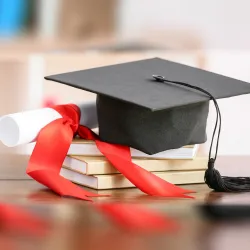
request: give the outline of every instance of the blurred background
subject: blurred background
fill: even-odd
[[[213,0],[207,1],[191,0],[187,1],[179,0],[136,0],[43,0],[0,0],[0,108],[0,116],[10,113],[39,108],[61,103],[76,102],[93,99],[96,95],[55,83],[43,81],[44,76],[52,74],[101,66],[153,57],[159,57],[197,67],[246,81],[250,81],[250,2],[246,0],[231,1],[225,0]],[[224,155],[250,155],[249,143],[250,139],[250,96],[242,96],[218,101],[222,112],[223,126],[219,154]],[[210,139],[215,114],[212,103],[208,123],[208,136]],[[204,146],[205,152],[210,140]],[[1,147],[1,150],[14,150]]]

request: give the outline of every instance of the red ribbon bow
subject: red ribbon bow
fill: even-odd
[[[130,148],[126,146],[109,144],[101,141],[95,133],[85,126],[79,125],[80,117],[80,110],[76,105],[71,104],[67,105],[59,105],[52,108],[61,114],[62,118],[55,120],[43,128],[40,132],[37,138],[35,147],[29,161],[27,170],[27,174],[40,183],[46,186],[61,196],[69,196],[91,201],[90,197],[96,197],[101,195],[86,191],[68,180],[60,176],[60,171],[74,136],[78,135],[83,139],[95,141],[96,145],[100,151],[114,167],[139,189],[148,195],[166,197],[180,197],[189,198],[191,197],[185,194],[193,192],[176,186],[162,179],[133,163],[131,159]]]

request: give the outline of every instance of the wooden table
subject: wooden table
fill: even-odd
[[[19,230],[10,232],[3,227],[0,236],[0,249],[58,249],[62,250],[71,249],[99,249],[106,250],[117,249],[121,250],[126,249],[132,250],[147,249],[152,249],[156,250],[165,249],[205,250],[230,249],[250,249],[250,224],[246,221],[225,222],[221,221],[212,221],[202,215],[196,205],[218,201],[225,199],[231,199],[232,203],[235,203],[250,199],[250,193],[240,194],[236,194],[214,193],[204,184],[184,186],[197,192],[194,195],[196,199],[173,199],[152,197],[144,195],[137,189],[107,190],[100,193],[111,194],[111,197],[95,198],[96,203],[117,201],[132,204],[140,204],[149,209],[160,213],[173,222],[178,228],[174,230],[167,230],[163,232],[157,232],[146,233],[130,230],[119,225],[99,211],[94,208],[94,205],[84,201],[67,198],[61,198],[41,185],[32,180],[0,180],[0,203],[9,203],[16,206],[20,206],[46,220],[50,226],[44,235],[35,235]],[[8,164],[16,164],[16,167],[20,167],[25,164],[27,159],[22,160],[16,156],[2,156],[0,168],[9,167]],[[232,161],[232,158],[225,158],[220,160],[221,164]],[[3,161],[8,158],[13,160],[9,160]],[[16,168],[12,168],[14,172]]]

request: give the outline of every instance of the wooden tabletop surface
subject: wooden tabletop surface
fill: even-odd
[[[127,249],[131,250],[148,249],[160,250],[161,249],[212,250],[223,249],[250,249],[250,224],[247,220],[239,221],[224,221],[212,220],[202,214],[198,206],[202,204],[211,204],[215,202],[222,203],[228,202],[234,204],[242,203],[250,201],[250,193],[231,194],[223,193],[214,193],[205,184],[195,185],[185,185],[186,188],[196,191],[194,195],[195,199],[177,199],[150,197],[145,195],[135,188],[127,189],[101,191],[100,193],[112,195],[109,197],[95,198],[93,203],[67,198],[63,198],[58,196],[41,185],[32,180],[4,180],[0,180],[0,204],[9,204],[23,208],[27,211],[32,213],[46,221],[49,225],[45,234],[39,235],[33,235],[22,230],[10,231],[4,227],[1,227],[0,242],[0,249],[100,249],[105,250],[118,249],[122,250]],[[102,212],[95,209],[95,204],[99,204],[103,202],[119,202],[125,204],[140,205],[145,208],[158,213],[175,223],[177,229],[160,232],[153,232],[147,233],[140,231],[133,231],[116,223]],[[7,157],[2,156],[0,168],[3,172],[4,166],[9,168],[15,171],[14,165],[21,167],[25,162],[14,156],[8,156],[8,160],[4,161]],[[222,165],[232,161],[232,158],[222,158],[220,161]],[[249,158],[244,161],[250,163]]]

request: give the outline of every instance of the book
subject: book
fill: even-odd
[[[69,180],[77,184],[89,187],[90,188],[99,190],[106,189],[129,188],[134,186],[128,179],[121,174],[99,175],[84,175],[66,168],[67,167],[63,167],[60,172],[60,175]],[[174,184],[193,184],[204,183],[204,178],[205,170],[197,170],[193,171],[178,171],[158,172],[154,172],[155,175]]]
[[[99,157],[77,156],[67,156],[64,161],[63,165],[67,168],[85,175],[92,175],[111,174],[115,174],[120,172],[108,162],[105,157]],[[206,157],[198,157],[193,160],[173,160],[165,159],[161,160],[151,159],[132,159],[133,162],[148,171],[154,172],[159,171],[171,171],[176,170],[174,171],[191,170],[202,170],[207,168],[207,164],[208,160]]]
[[[168,150],[155,154],[151,155],[149,155],[138,150],[131,148],[131,156],[135,158],[142,158],[163,159],[193,159],[196,155],[198,149],[198,145],[188,145],[190,146],[185,146],[181,148]],[[102,156],[102,155],[93,141],[89,141],[81,139],[75,138],[72,142],[72,143],[68,151],[68,155],[75,155],[94,156]]]

